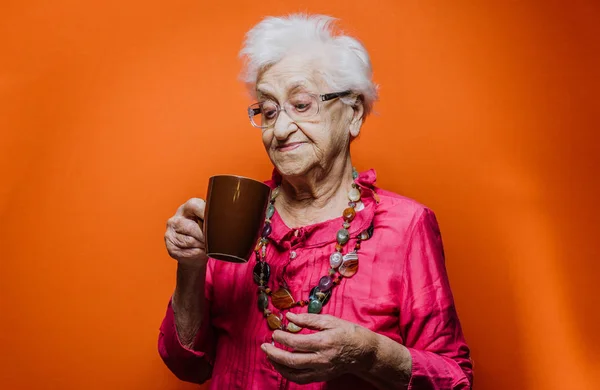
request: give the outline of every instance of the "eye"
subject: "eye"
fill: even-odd
[[[309,109],[310,107],[310,103],[299,103],[295,104],[296,111],[305,111]]]
[[[310,111],[314,103],[312,97],[309,95],[304,94],[300,94],[290,99],[290,103],[294,109],[298,113],[306,113]]]
[[[261,104],[262,112],[262,113],[265,119],[270,120],[274,119],[277,115],[277,107],[275,103],[266,101],[268,102],[264,102]]]

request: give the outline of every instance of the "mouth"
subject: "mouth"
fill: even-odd
[[[288,143],[281,145],[276,146],[276,150],[281,152],[285,152],[294,150],[298,148],[305,143],[303,142],[290,142],[292,143]]]

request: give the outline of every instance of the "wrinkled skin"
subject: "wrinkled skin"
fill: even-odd
[[[274,332],[273,337],[274,341],[292,349],[292,353],[270,344],[263,344],[262,347],[273,367],[289,380],[300,384],[327,381],[347,373],[367,370],[374,360],[376,341],[369,330],[347,321],[329,315],[307,314],[295,314],[288,313],[288,319],[301,327],[310,328],[318,332],[310,334],[295,334],[278,330]]]

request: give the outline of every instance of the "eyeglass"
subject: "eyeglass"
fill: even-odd
[[[293,121],[299,121],[306,120],[318,115],[320,108],[320,103],[349,95],[353,92],[347,89],[347,91],[323,94],[319,95],[305,92],[299,93],[294,95],[281,106],[273,100],[268,100],[250,105],[247,110],[250,121],[253,126],[258,128],[265,129],[274,126],[281,111],[285,111]]]

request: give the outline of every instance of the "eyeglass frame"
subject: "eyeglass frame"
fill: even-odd
[[[274,126],[276,122],[279,117],[281,111],[285,111],[285,107],[282,107],[278,102],[273,102],[277,109],[277,115],[273,123],[267,126],[257,126],[254,122],[252,118],[257,115],[261,114],[261,108],[252,108],[252,106],[257,104],[260,105],[263,103],[256,102],[248,106],[247,113],[252,126],[256,128],[263,129],[267,129]],[[345,90],[345,91],[322,94],[307,93],[307,94],[318,98],[317,103],[318,101],[317,112],[312,116],[320,114],[320,103],[323,102],[330,101],[337,98],[345,97],[353,93],[351,90]]]

